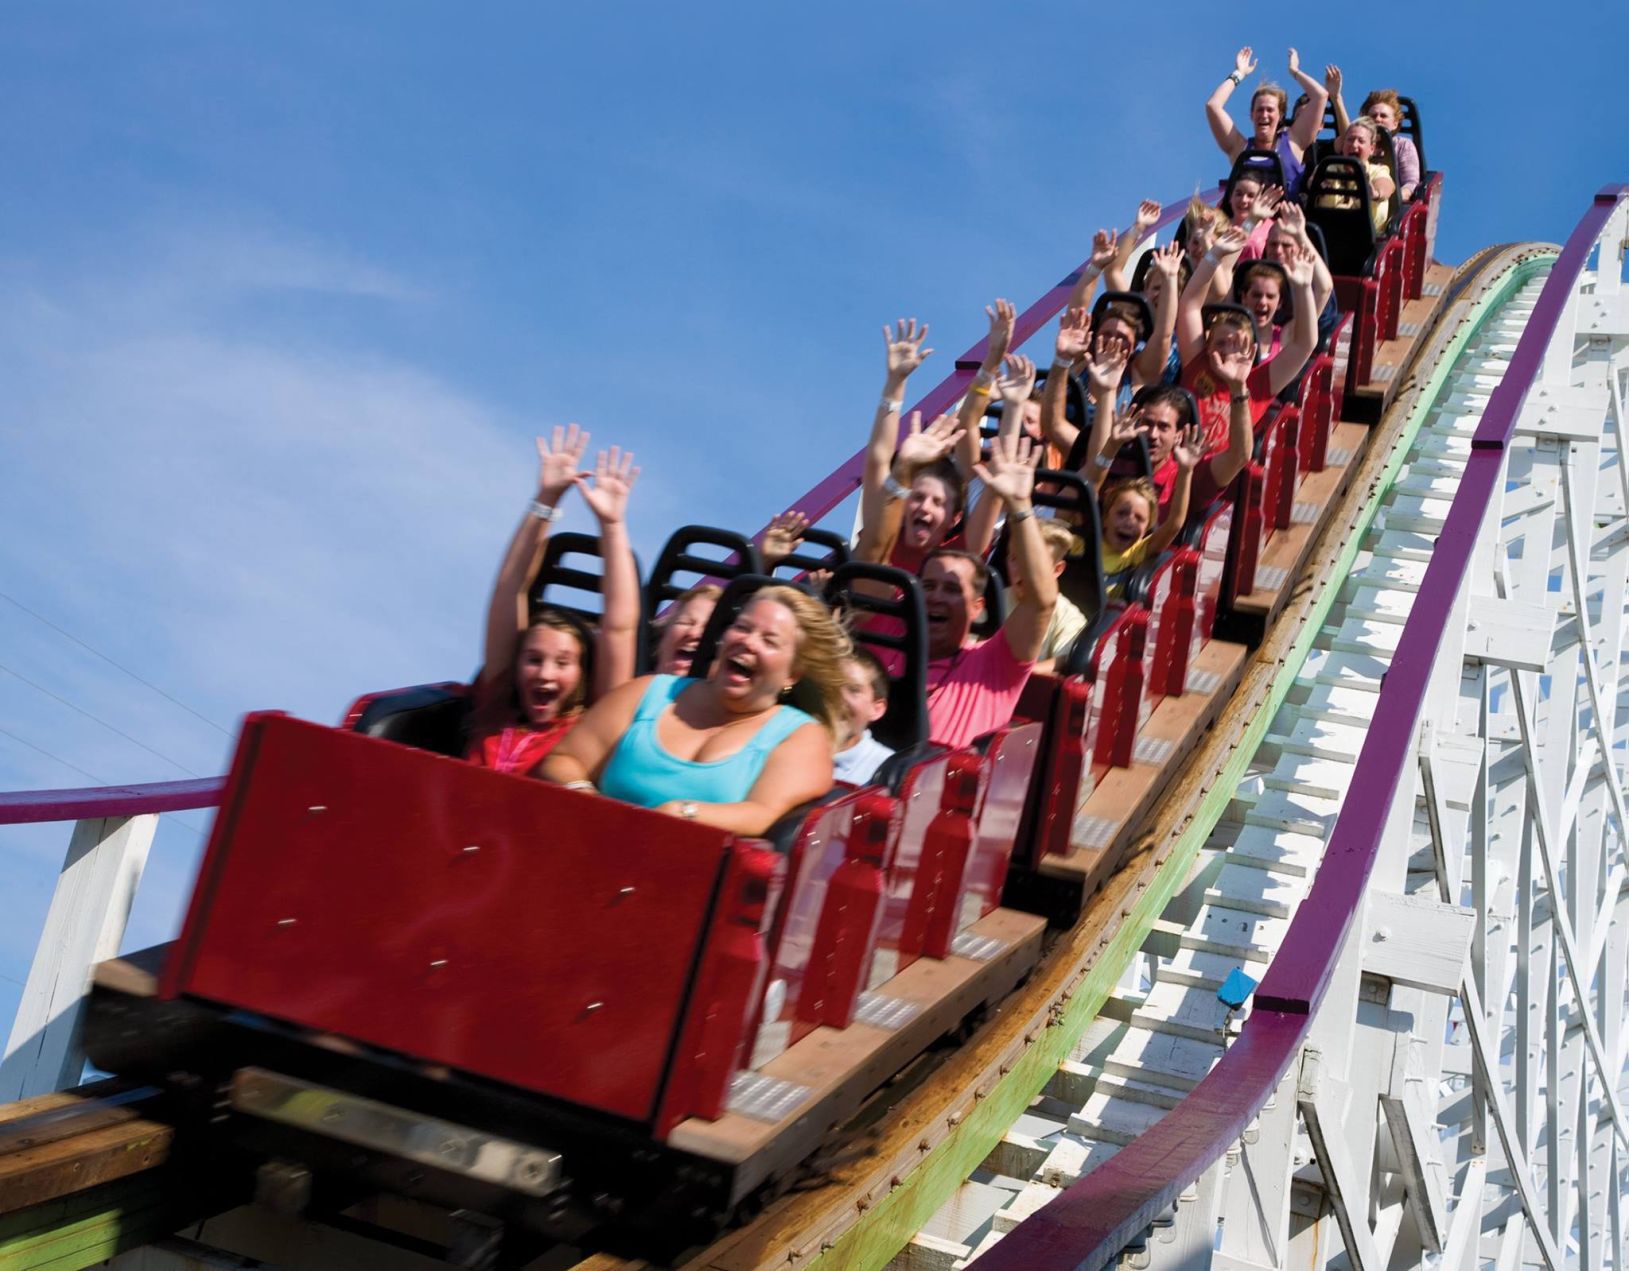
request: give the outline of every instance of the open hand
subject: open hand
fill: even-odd
[[[1188,425],[1182,431],[1172,450],[1172,455],[1181,469],[1188,470],[1194,469],[1204,456],[1205,447],[1203,430],[1197,425]]]
[[[993,372],[1000,364],[1011,346],[1016,320],[1016,310],[1010,301],[998,298],[992,306],[987,306],[986,311],[989,322],[988,344],[983,364],[987,370]]]
[[[1055,348],[1057,360],[1072,365],[1088,354],[1092,324],[1089,309],[1076,307],[1068,310],[1061,321]]]
[[[899,466],[911,474],[949,453],[964,432],[952,415],[941,415],[924,429],[921,423],[921,413],[912,411],[907,436],[901,441],[896,457]]]
[[[1218,257],[1224,259],[1234,256],[1241,252],[1248,241],[1248,235],[1241,227],[1234,225],[1216,235],[1210,250]]]
[[[581,459],[591,435],[572,422],[568,427],[554,426],[550,441],[538,436],[536,442],[539,459],[539,501],[553,505],[576,480]]]
[[[1021,354],[1009,354],[1006,360],[1006,373],[998,382],[999,392],[1004,401],[1018,406],[1028,399],[1033,388],[1036,376],[1036,369],[1032,360]]]
[[[922,347],[928,334],[928,326],[924,323],[919,328],[915,318],[898,320],[893,330],[885,325],[883,330],[887,352],[887,370],[890,378],[904,378],[918,368],[934,350]]]
[[[1283,187],[1272,185],[1263,188],[1253,201],[1249,214],[1257,221],[1272,219],[1284,196]]]
[[[1305,242],[1306,234],[1306,221],[1304,209],[1294,202],[1284,202],[1279,205],[1275,218],[1277,226]]]
[[[1122,336],[1105,334],[1104,338],[1099,340],[1096,352],[1086,366],[1089,385],[1094,395],[1116,393],[1131,352],[1129,344]]]
[[[1240,330],[1228,330],[1207,354],[1210,373],[1228,388],[1231,396],[1237,397],[1247,394],[1248,377],[1253,367],[1253,351],[1249,337]]]
[[[1249,46],[1244,46],[1237,52],[1235,60],[1235,71],[1242,77],[1247,76],[1255,70],[1258,64],[1253,55],[1253,49]]]
[[[1022,433],[997,437],[991,447],[987,461],[975,465],[974,473],[984,482],[986,489],[1010,507],[1016,504],[1027,504],[1033,492],[1035,470],[1041,456],[1041,448]]]
[[[1298,51],[1293,47],[1288,48],[1288,66],[1289,72],[1292,77],[1298,75],[1300,68]]]
[[[1139,204],[1134,220],[1134,225],[1138,238],[1158,221],[1161,211],[1161,206],[1156,200],[1144,199]]]
[[[760,545],[760,556],[767,571],[798,549],[803,543],[802,535],[810,523],[808,517],[799,511],[792,510],[783,513],[774,518],[766,530]]]
[[[1341,92],[1343,79],[1341,69],[1336,65],[1332,63],[1325,66],[1324,81],[1326,91],[1331,99],[1338,97]]]
[[[1283,263],[1289,281],[1297,287],[1308,286],[1312,284],[1315,275],[1314,252],[1305,245],[1297,244],[1293,251],[1287,255]]]
[[[1113,420],[1108,431],[1109,452],[1113,453],[1125,444],[1134,440],[1143,430],[1142,407],[1134,405],[1123,414]]]
[[[1153,268],[1163,275],[1169,283],[1174,284],[1179,276],[1184,254],[1181,244],[1174,241],[1161,248],[1152,250]]]
[[[1094,234],[1092,251],[1088,263],[1101,274],[1114,262],[1118,243],[1118,231],[1111,229],[1100,229]]]
[[[633,464],[633,452],[622,452],[620,447],[612,446],[609,452],[603,450],[598,453],[593,474],[577,473],[574,482],[601,526],[623,522],[628,495],[640,472]]]

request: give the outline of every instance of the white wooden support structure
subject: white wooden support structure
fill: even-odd
[[[1629,205],[1617,203],[1569,296],[1524,400],[1421,701],[1417,743],[1393,795],[1368,886],[1299,1057],[1243,1136],[1120,1261],[1134,1268],[1441,1267],[1623,1267],[1629,1148],[1621,1093],[1629,1050],[1629,881],[1624,794],[1629,725],[1629,478],[1624,410],[1629,394],[1629,290],[1622,285]],[[1350,777],[1387,670],[1493,393],[1510,367],[1551,268],[1511,257],[1518,285],[1498,285],[1435,397],[1421,397],[1422,422],[1362,541],[1362,550],[1233,804],[1109,1005],[1048,1089],[969,1183],[1001,1209],[940,1211],[934,1236],[941,1264],[961,1267],[1167,1115],[1223,1054],[1229,1027],[1215,990],[1233,967],[1260,979],[1315,878],[1331,830],[1355,790]]]
[[[82,1003],[94,964],[117,955],[159,818],[152,814],[80,820],[75,826],[0,1067],[0,1104],[78,1085],[86,1063],[79,1039]]]

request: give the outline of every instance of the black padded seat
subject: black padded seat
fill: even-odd
[[[647,633],[667,605],[692,587],[709,580],[723,585],[739,575],[763,575],[762,563],[757,548],[747,536],[731,530],[701,525],[687,525],[675,531],[664,545],[643,587],[643,627]],[[647,641],[642,649],[639,664],[644,673],[653,670],[654,641]]]
[[[1327,263],[1333,275],[1345,277],[1365,276],[1372,271],[1377,237],[1374,230],[1367,175],[1357,159],[1337,155],[1324,158],[1308,179],[1306,204],[1309,226],[1316,225],[1322,233],[1327,251]]]
[[[802,534],[803,546],[777,563],[770,573],[780,581],[793,582],[805,574],[818,570],[834,571],[850,558],[849,542],[834,531],[812,526]]]

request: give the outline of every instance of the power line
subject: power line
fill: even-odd
[[[0,664],[0,671],[5,673],[81,715],[97,723],[111,732],[190,776],[199,776],[196,772],[162,752],[150,746],[50,689],[17,672],[4,664]]]
[[[59,634],[78,645],[223,735],[231,737],[229,730],[115,660],[6,593],[0,592],[0,597]]]

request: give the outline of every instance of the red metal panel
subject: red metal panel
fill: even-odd
[[[637,1120],[651,1117],[730,839],[721,831],[349,733],[280,717],[250,716],[165,992],[193,995],[444,1064]]]
[[[1021,722],[1000,731],[987,750],[986,761],[989,777],[977,819],[976,835],[957,931],[963,930],[998,907],[1040,753],[1045,729],[1040,722]]]
[[[683,1027],[654,1128],[655,1137],[663,1138],[681,1121],[691,1117],[715,1119],[723,1114],[734,1072],[746,1062],[751,1024],[768,967],[763,935],[766,911],[778,893],[784,861],[769,847],[738,843],[732,845],[721,885],[717,919],[711,925],[695,979],[695,990],[685,1013]]]
[[[1235,541],[1232,545],[1232,572],[1223,578],[1222,601],[1229,607],[1237,597],[1249,594],[1255,588],[1255,573],[1263,538],[1262,512],[1264,473],[1261,465],[1252,463],[1245,470],[1241,503],[1234,510],[1234,529]]]
[[[1066,855],[1069,850],[1069,835],[1078,802],[1085,797],[1088,776],[1085,739],[1092,686],[1079,676],[1060,681],[1052,713],[1048,745],[1036,794],[1036,831],[1016,848],[1016,857],[1025,867],[1033,869],[1044,855]]]
[[[902,954],[943,958],[948,956],[958,925],[975,836],[972,816],[980,799],[987,771],[981,755],[969,750],[951,752],[945,763],[940,802],[924,836],[901,937]]]
[[[1147,611],[1140,606],[1129,607],[1121,623],[1121,634],[1115,654],[1108,668],[1105,702],[1094,751],[1094,766],[1127,767],[1131,765],[1145,674],[1143,663],[1147,630]]]
[[[858,996],[865,986],[882,920],[886,886],[885,875],[896,847],[899,822],[897,801],[877,791],[861,795],[843,843],[843,858],[826,887],[808,966],[797,1000],[792,1041],[820,1024],[843,1029],[851,1023]]]
[[[921,950],[906,945],[904,924],[911,905],[928,828],[939,809],[950,752],[939,753],[910,769],[900,785],[902,820],[897,849],[886,875],[887,889],[883,921],[878,940],[878,954],[867,983],[874,989],[915,960]]]
[[[1223,503],[1208,514],[1200,543],[1200,560],[1195,589],[1196,637],[1190,656],[1196,655],[1199,649],[1213,634],[1216,615],[1221,603],[1226,565],[1227,546],[1235,513],[1231,503]]]
[[[1194,548],[1180,548],[1158,569],[1149,594],[1149,644],[1152,651],[1144,694],[1144,708],[1138,727],[1166,695],[1180,696],[1185,690],[1187,674],[1192,656],[1198,652],[1196,601],[1200,556]]]
[[[1354,329],[1354,317],[1350,314],[1343,314],[1332,333],[1330,344],[1333,362],[1329,383],[1330,397],[1329,420],[1324,439],[1326,446],[1328,433],[1332,431],[1335,423],[1343,418],[1344,400],[1348,380]]]

